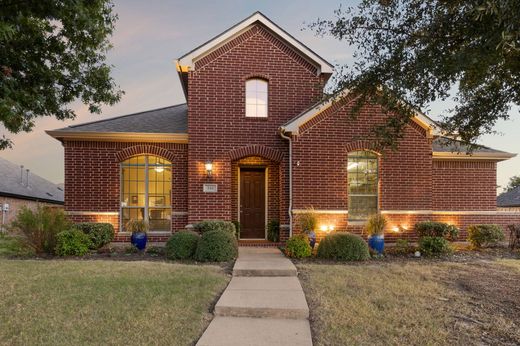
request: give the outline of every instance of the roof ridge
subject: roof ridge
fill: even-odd
[[[83,123],[75,125],[68,126],[60,129],[58,130],[65,130],[69,128],[76,128],[82,126],[87,125],[109,121],[113,120],[137,115],[161,110],[169,108],[179,107],[180,106],[188,104],[186,103],[182,103],[180,104],[172,105],[144,111],[136,112],[129,114],[117,116],[111,118],[107,118],[88,122]]]

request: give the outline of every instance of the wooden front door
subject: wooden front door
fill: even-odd
[[[240,238],[245,239],[265,239],[265,222],[266,212],[265,207],[266,201],[265,178],[265,168],[240,168],[240,175]]]

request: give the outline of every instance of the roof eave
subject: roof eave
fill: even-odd
[[[75,131],[51,130],[46,132],[47,134],[60,141],[69,140],[102,141],[108,141],[125,142],[142,141],[160,143],[188,143],[188,134],[184,133],[152,133],[130,132],[93,132],[81,131],[83,132]]]
[[[318,75],[323,74],[331,74],[334,72],[333,65],[328,62],[303,44],[269,19],[260,12],[255,13],[227,30],[179,58],[177,61],[181,69],[190,70],[195,70],[195,62],[204,56],[214,51],[245,31],[256,22],[260,22],[267,28],[287,42],[304,56],[318,67]]]
[[[498,162],[507,160],[517,156],[517,153],[496,152],[498,153],[488,152],[477,152],[473,153],[455,152],[435,152],[432,153],[433,159],[452,160],[481,160],[494,161]]]

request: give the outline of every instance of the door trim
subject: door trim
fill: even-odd
[[[269,167],[265,166],[240,166],[240,164],[237,168],[238,184],[237,188],[238,194],[237,192],[238,197],[237,202],[237,220],[240,224],[240,215],[241,181],[241,169],[243,168],[248,169],[246,168],[259,169],[264,169],[264,174],[265,182],[264,186],[265,192],[265,209],[264,234],[264,238],[243,238],[243,240],[263,240],[267,240],[267,234],[268,212],[268,179]],[[239,235],[239,240],[242,240],[242,239]]]

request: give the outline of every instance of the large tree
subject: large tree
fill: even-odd
[[[508,185],[504,188],[504,192],[512,191],[514,189],[520,186],[520,176],[514,176],[510,178]]]
[[[44,116],[53,116],[59,119],[73,119],[76,115],[71,106],[72,102],[79,99],[88,106],[90,112],[99,113],[102,103],[111,105],[120,100],[121,92],[110,76],[111,66],[106,63],[106,53],[110,47],[109,38],[112,34],[117,16],[112,12],[113,6],[110,0],[78,0],[72,1],[50,0],[0,0],[0,122],[10,133],[27,132],[32,130],[36,118]],[[12,143],[4,134],[0,141],[0,149],[10,147]]]
[[[498,119],[509,119],[511,106],[520,104],[520,0],[362,0],[359,5],[352,7],[339,7],[333,19],[319,19],[310,26],[320,35],[329,35],[347,43],[354,51],[354,63],[341,69],[335,80],[337,89],[347,87],[359,93],[358,106],[369,100],[382,103],[388,111],[395,111],[399,116],[390,118],[387,123],[374,129],[382,145],[394,146],[397,138],[402,137],[404,125],[408,122],[415,109],[425,109],[432,101],[449,99],[455,89],[455,107],[446,111],[440,124],[447,133],[456,134],[465,142],[471,144],[482,134],[491,133]]]

